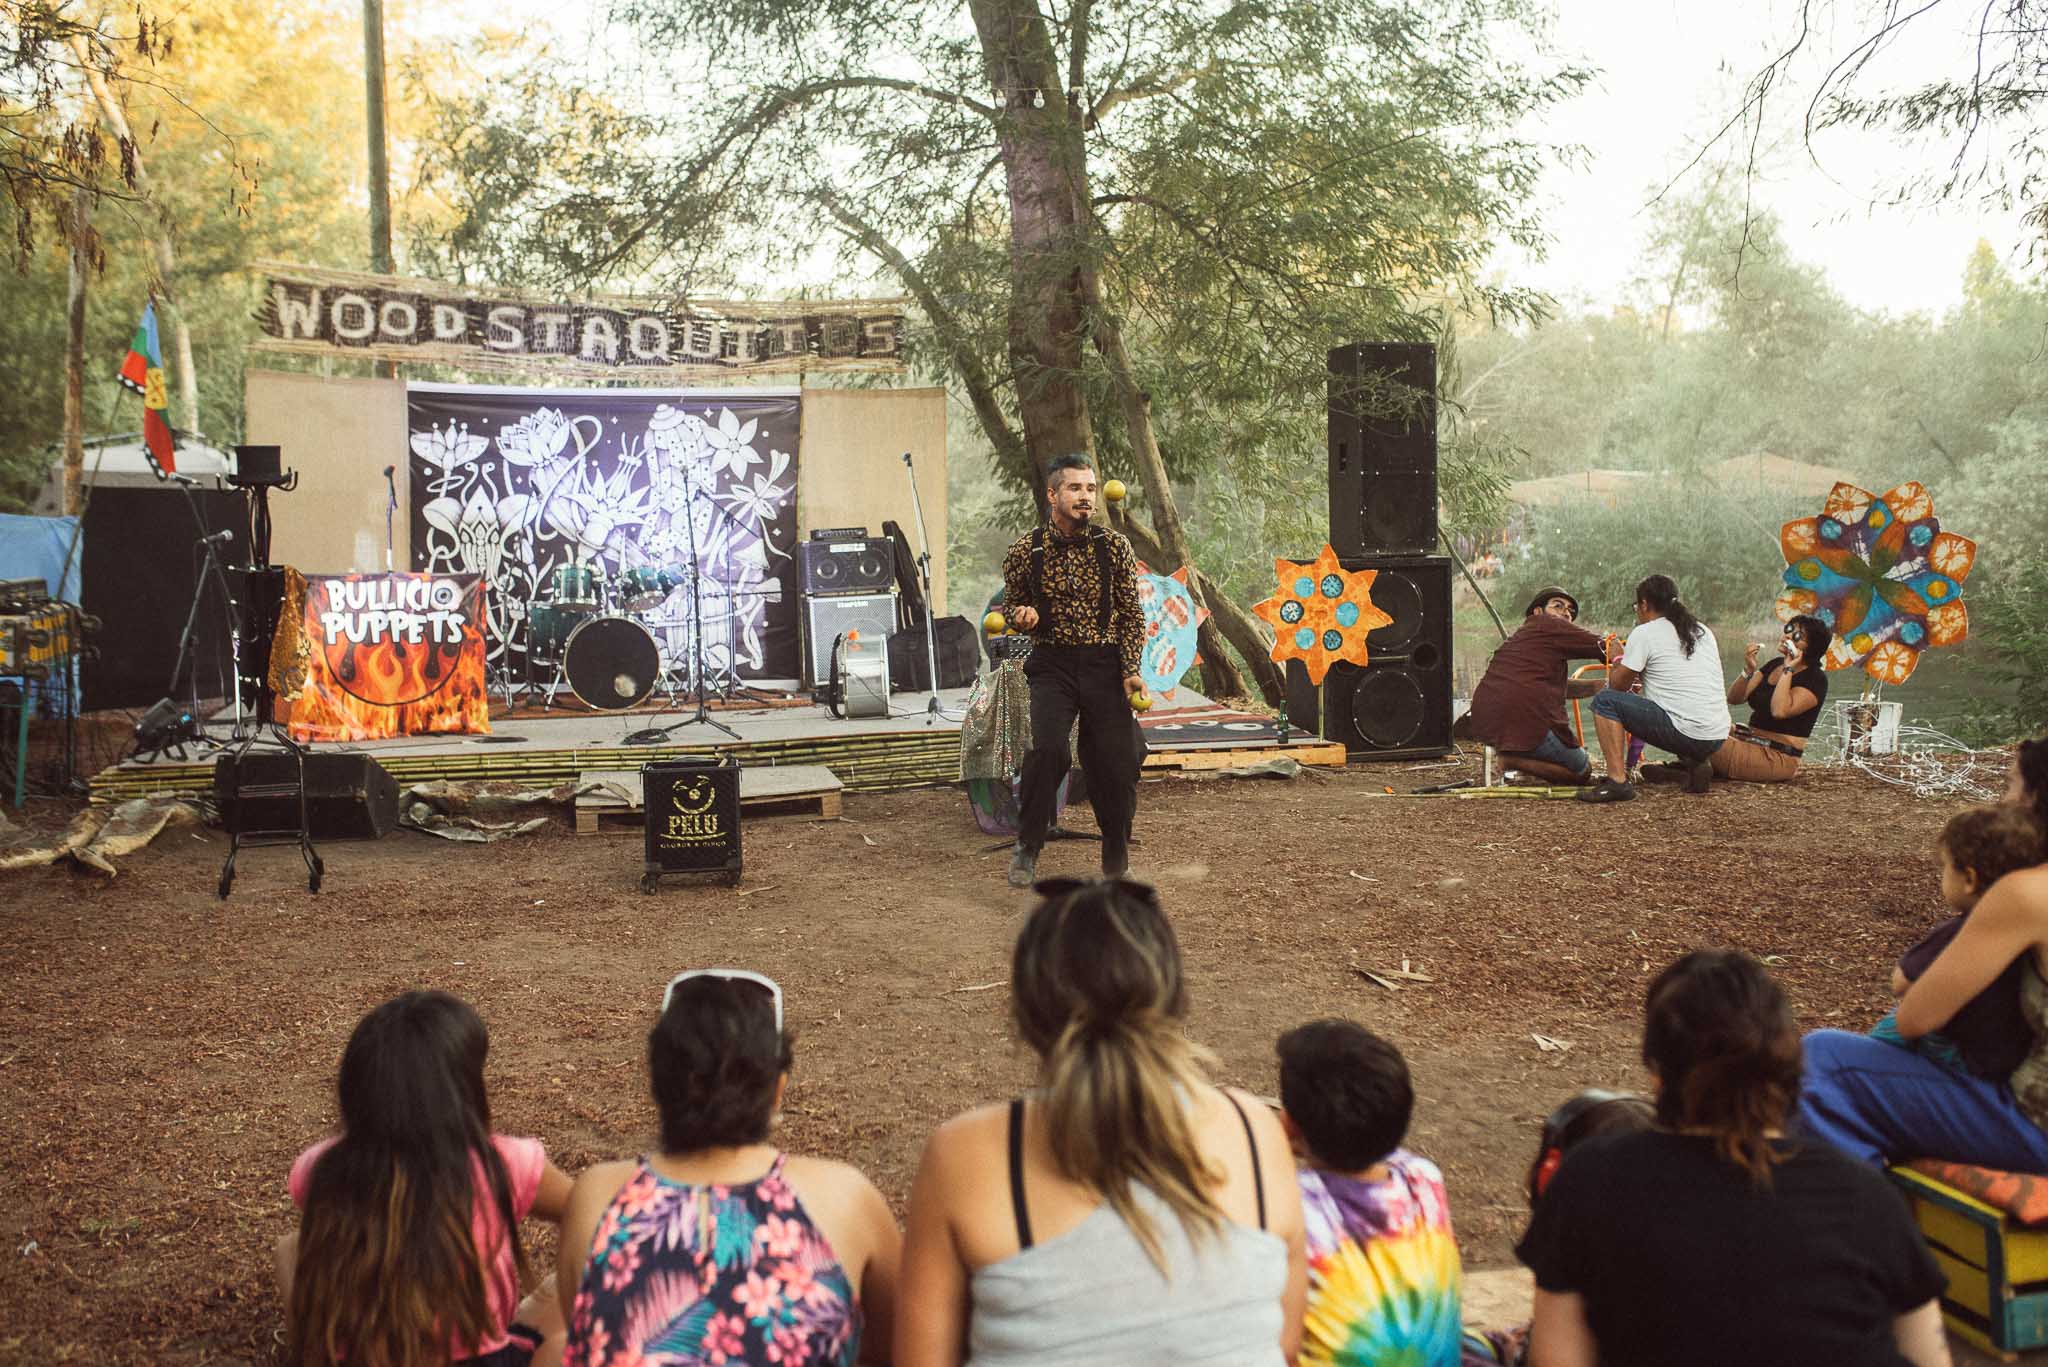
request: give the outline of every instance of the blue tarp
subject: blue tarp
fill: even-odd
[[[0,580],[41,579],[53,597],[76,605],[81,602],[81,575],[82,551],[73,553],[66,573],[65,556],[79,525],[76,517],[0,515]],[[61,587],[57,586],[60,573],[65,578]]]

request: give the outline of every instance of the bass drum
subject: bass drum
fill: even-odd
[[[624,617],[599,617],[584,621],[569,634],[564,657],[564,672],[573,694],[594,709],[608,711],[624,710],[636,706],[651,694],[660,676],[660,651],[653,636],[638,623]]]

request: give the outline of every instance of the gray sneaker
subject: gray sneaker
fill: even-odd
[[[1018,846],[1014,851],[1008,872],[1008,881],[1011,886],[1021,888],[1029,888],[1036,880],[1036,866],[1037,851]]]

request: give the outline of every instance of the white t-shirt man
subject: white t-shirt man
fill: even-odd
[[[1726,698],[1726,686],[1716,638],[1703,623],[1690,656],[1684,651],[1671,619],[1661,616],[1635,626],[1626,640],[1620,663],[1641,676],[1643,696],[1663,708],[1676,730],[1689,738],[1704,741],[1723,741],[1731,730],[1731,717]]]

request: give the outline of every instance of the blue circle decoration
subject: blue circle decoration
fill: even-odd
[[[1313,648],[1316,640],[1316,634],[1312,628],[1304,626],[1298,629],[1295,635],[1295,643],[1298,649],[1307,650]]]
[[[1305,610],[1303,605],[1298,599],[1289,599],[1280,606],[1279,615],[1284,622],[1291,624],[1300,622],[1304,615]]]
[[[1343,634],[1335,629],[1329,629],[1324,632],[1322,637],[1324,648],[1333,651],[1341,649],[1343,645]]]
[[[1838,538],[1842,532],[1842,525],[1833,518],[1822,518],[1818,525],[1819,534],[1826,539],[1832,540]]]
[[[1830,608],[1819,608],[1814,614],[1816,618],[1831,629],[1835,626],[1836,615],[1834,610]]]
[[[1345,602],[1338,605],[1334,612],[1334,619],[1341,628],[1351,628],[1357,624],[1361,615],[1358,605],[1354,602]]]
[[[1294,591],[1297,596],[1305,598],[1315,595],[1315,583],[1312,577],[1304,575],[1297,578],[1294,585]]]
[[[1900,632],[1900,638],[1906,645],[1920,645],[1926,634],[1924,626],[1919,621],[1908,621],[1902,624]]]
[[[1909,534],[1909,541],[1917,547],[1925,547],[1932,541],[1934,533],[1930,525],[1923,523],[1913,527]]]
[[[1334,599],[1340,597],[1343,591],[1343,583],[1341,578],[1333,573],[1324,576],[1321,581],[1321,592],[1324,597]]]

